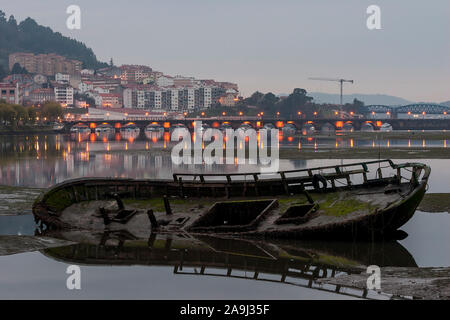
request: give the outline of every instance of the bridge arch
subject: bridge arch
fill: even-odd
[[[396,108],[395,111],[398,113],[406,113],[421,114],[424,112],[427,114],[438,114],[449,113],[450,115],[450,107],[444,106],[437,104],[430,104],[432,103],[427,104],[423,103],[425,104],[411,104]]]

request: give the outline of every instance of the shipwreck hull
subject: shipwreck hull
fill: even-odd
[[[396,239],[402,235],[397,234],[398,229],[408,222],[413,216],[417,208],[425,195],[427,184],[424,182],[414,190],[412,194],[399,203],[394,204],[390,207],[376,213],[372,215],[354,219],[353,221],[347,221],[332,223],[326,226],[320,226],[312,228],[305,228],[290,230],[282,230],[270,231],[262,233],[255,232],[250,235],[271,238],[323,240],[329,239],[330,240],[336,239],[345,240],[378,240],[383,239],[387,240]]]
[[[390,160],[384,160],[280,172],[266,177],[260,173],[218,174],[174,174],[173,180],[145,180],[94,178],[71,180],[55,186],[37,199],[33,207],[34,219],[48,229],[76,229],[96,231],[123,229],[145,238],[150,232],[171,233],[182,232],[194,234],[224,234],[234,237],[253,237],[307,239],[368,239],[391,238],[397,229],[409,221],[423,198],[431,170],[428,166],[418,163],[395,164]],[[104,209],[105,205],[111,207],[112,197],[117,201],[118,209]],[[371,165],[375,168],[376,177],[370,179]],[[389,176],[383,171],[388,169],[395,173]],[[412,177],[405,177],[404,172],[410,172]],[[130,209],[126,211],[122,198]]]

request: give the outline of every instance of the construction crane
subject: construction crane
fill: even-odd
[[[354,81],[354,80],[339,79],[329,78],[318,78],[312,77],[314,78],[309,78],[309,80],[328,81],[340,82],[340,98],[341,114],[342,116],[343,98],[343,86],[345,82],[352,83],[353,85]]]

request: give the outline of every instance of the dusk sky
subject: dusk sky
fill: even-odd
[[[273,1],[259,0],[161,0],[153,1],[135,0],[126,2],[99,0],[17,0],[3,2],[0,8],[20,21],[29,16],[39,23],[84,42],[94,50],[100,60],[107,61],[112,57],[116,64],[144,64],[170,75],[181,75],[239,83],[242,94],[248,95],[257,90],[278,93],[290,93],[296,86],[311,91],[338,93],[338,83],[309,81],[307,77],[341,77],[355,80],[355,84],[346,86],[346,93],[379,93],[399,96],[412,101],[429,101],[440,102],[450,100],[450,0],[421,1],[417,0],[347,0],[343,1],[329,0],[310,1],[292,0]],[[73,31],[66,29],[66,8],[72,4],[80,5],[82,12],[82,29]],[[373,4],[380,5],[382,30],[368,30],[366,26],[366,8]]]

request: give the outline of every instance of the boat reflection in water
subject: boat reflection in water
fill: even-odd
[[[408,251],[396,241],[379,243],[281,241],[274,240],[257,241],[242,239],[229,239],[206,235],[191,235],[182,233],[170,236],[161,234],[152,233],[149,239],[141,240],[126,231],[107,231],[103,233],[86,233],[79,231],[71,231],[63,232],[53,231],[47,235],[76,242],[80,244],[66,247],[47,249],[42,252],[50,258],[74,264],[99,266],[126,265],[165,266],[173,268],[173,274],[180,275],[215,276],[225,278],[233,278],[280,283],[331,292],[353,297],[379,299],[388,298],[375,292],[348,287],[324,284],[318,284],[315,280],[338,276],[342,274],[365,273],[367,265],[390,266],[417,267],[416,263]]]

